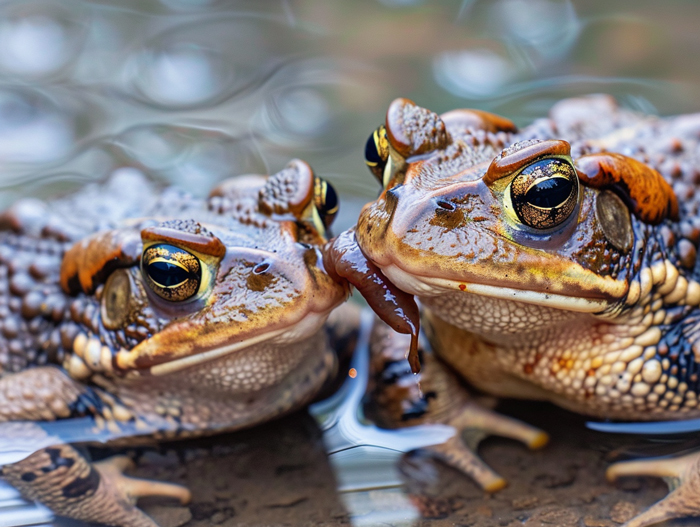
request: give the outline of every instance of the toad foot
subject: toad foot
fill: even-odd
[[[507,481],[497,474],[480,459],[475,453],[478,443],[488,435],[496,435],[513,439],[522,443],[532,450],[544,447],[547,443],[549,438],[545,432],[521,422],[498,414],[475,403],[467,402],[456,416],[445,422],[457,429],[458,434],[441,444],[425,448],[444,462],[469,476],[481,487],[488,492],[495,492],[507,486]]]
[[[422,448],[444,462],[470,477],[487,492],[495,492],[506,486],[506,480],[492,470],[475,453],[481,440],[490,435],[498,435],[520,441],[531,449],[542,448],[548,441],[548,436],[543,431],[511,418],[500,415],[472,401],[462,385],[443,363],[425,349],[420,348],[417,354],[421,357],[422,367],[420,375],[414,375],[404,356],[410,341],[410,336],[395,333],[386,325],[377,321],[374,325],[371,338],[371,375],[365,409],[368,416],[380,426],[387,428],[397,428],[423,424],[443,424],[455,428],[455,435],[443,443]]]
[[[86,521],[115,526],[144,527],[158,527],[155,522],[134,505],[138,498],[150,496],[174,498],[185,505],[191,498],[190,491],[183,486],[128,477],[122,473],[133,466],[132,460],[124,456],[117,456],[91,465],[79,452],[69,445],[60,445],[39,450],[23,460],[3,468],[2,476],[26,497],[43,503],[59,515]]]
[[[627,461],[614,464],[608,468],[606,474],[608,481],[614,481],[621,477],[632,476],[653,476],[663,478],[669,486],[670,492],[665,498],[653,505],[649,509],[627,522],[623,527],[644,527],[656,524],[670,519],[691,516],[700,516],[700,452],[695,452],[684,456],[671,458]]]

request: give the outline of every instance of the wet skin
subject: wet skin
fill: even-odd
[[[332,381],[340,360],[349,353],[359,316],[347,303],[328,314],[347,297],[351,276],[376,312],[389,326],[416,332],[417,309],[404,308],[410,298],[365,261],[350,242],[342,252],[344,233],[330,245],[324,236],[337,208],[337,197],[303,162],[296,161],[269,179],[257,176],[234,178],[219,185],[207,200],[196,200],[171,188],[159,193],[141,177],[124,175],[49,204],[32,201],[19,202],[0,217],[0,273],[4,281],[0,351],[0,428],[13,445],[43,441],[50,421],[86,417],[94,422],[85,439],[121,446],[216,433],[252,426],[303,406]],[[190,492],[176,485],[130,479],[121,473],[132,464],[123,456],[93,465],[71,446],[52,442],[20,462],[3,467],[3,476],[30,498],[43,502],[60,515],[115,525],[155,525],[134,504],[141,496],[166,496],[187,502]],[[420,377],[401,370],[406,340],[378,320],[372,338],[374,384],[368,393],[377,424],[391,429],[423,423],[449,424],[457,430],[469,426],[511,437],[535,448],[546,443],[546,435],[528,425],[489,413],[470,401],[453,375],[437,362],[428,363]],[[429,449],[489,490],[501,488],[506,482],[485,465],[457,437]],[[421,386],[430,392],[431,407],[422,404]]]
[[[390,105],[385,123],[368,140],[366,161],[385,188],[377,200],[364,207],[354,232],[360,250],[370,264],[403,291],[416,296],[421,302],[424,323],[435,354],[478,388],[494,395],[548,400],[572,410],[603,418],[646,420],[681,419],[698,416],[698,320],[700,300],[696,256],[700,234],[700,218],[696,193],[699,115],[661,119],[622,110],[607,96],[560,101],[546,117],[519,131],[503,117],[470,110],[456,110],[440,116],[400,98]],[[690,511],[667,503],[628,525],[647,525],[660,520],[658,514],[683,515]]]
[[[394,102],[386,123],[389,138],[414,127],[411,149],[422,153],[386,167],[386,188],[377,201],[363,209],[355,234],[362,251],[397,287],[420,298],[437,353],[478,387],[495,395],[543,398],[589,415],[631,419],[663,419],[696,415],[698,378],[694,355],[692,326],[700,299],[700,289],[694,271],[698,234],[695,200],[679,202],[669,182],[649,164],[616,152],[623,143],[625,152],[679,169],[676,186],[681,188],[683,160],[693,158],[695,142],[684,149],[684,134],[692,134],[687,120],[661,121],[619,110],[606,98],[565,101],[553,109],[553,119],[539,121],[517,133],[513,126],[480,114],[484,124],[464,124],[468,111],[450,112],[441,119],[404,101]],[[678,151],[662,152],[647,146],[651,139],[679,142]],[[595,112],[616,116],[603,131]],[[424,137],[435,137],[426,153],[422,149]]]
[[[273,177],[246,176],[225,181],[205,200],[195,199],[172,188],[159,193],[142,178],[127,173],[47,205],[30,200],[17,203],[1,216],[0,257],[2,332],[0,339],[0,425],[10,434],[16,421],[47,421],[86,416],[95,420],[94,435],[118,445],[163,438],[180,438],[240,429],[271,419],[307,404],[336,373],[337,361],[323,327],[330,312],[347,298],[349,285],[332,279],[323,269],[321,249],[338,203],[331,189],[297,159]],[[130,479],[120,473],[130,464],[124,457],[92,465],[68,444],[43,448],[22,461],[3,467],[3,476],[27,496],[43,502],[61,515],[114,525],[156,525],[133,504],[140,495],[170,496],[186,502],[190,493],[180,486]]]

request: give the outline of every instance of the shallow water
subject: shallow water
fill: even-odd
[[[700,31],[700,5],[694,2],[513,0],[479,1],[364,0],[350,3],[339,0],[254,1],[198,0],[49,1],[22,0],[0,3],[0,209],[23,196],[48,197],[107,177],[116,170],[138,170],[159,181],[176,184],[200,196],[220,180],[238,174],[276,172],[293,156],[304,159],[339,190],[343,202],[336,231],[352,226],[362,204],[376,196],[378,186],[363,164],[364,142],[393,98],[404,95],[440,113],[456,107],[474,107],[506,115],[520,125],[542,115],[559,98],[597,92],[612,93],[625,107],[665,115],[700,111]],[[417,512],[397,490],[402,483],[392,467],[400,452],[436,438],[442,431],[382,432],[356,421],[356,395],[316,409],[344,503],[356,523],[411,521]],[[374,506],[386,498],[387,507],[367,519],[368,489],[388,489],[385,495],[373,493]],[[0,489],[0,506],[14,506],[13,492]]]
[[[341,191],[345,206],[337,227],[351,226],[361,203],[375,196],[378,188],[363,164],[363,144],[393,98],[403,95],[438,112],[458,107],[475,107],[503,114],[521,124],[544,114],[558,98],[594,92],[612,93],[627,107],[664,114],[691,112],[700,108],[700,69],[696,67],[700,41],[696,28],[700,7],[693,2],[574,2],[550,0],[444,1],[390,0],[219,1],[215,0],[47,1],[0,2],[0,206],[24,195],[48,196],[109,175],[115,168],[129,166],[202,195],[216,182],[233,174],[278,171],[290,157],[302,157]]]

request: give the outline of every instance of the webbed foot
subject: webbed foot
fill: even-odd
[[[500,415],[475,403],[466,402],[455,416],[442,422],[453,427],[459,432],[444,443],[425,448],[444,462],[469,476],[487,492],[495,492],[507,486],[507,481],[496,473],[477,456],[476,451],[481,440],[490,435],[494,435],[510,438],[525,444],[530,449],[538,449],[544,447],[547,443],[549,438],[545,432],[514,419]]]
[[[152,496],[174,498],[185,504],[192,498],[189,490],[179,485],[133,478],[123,475],[124,471],[134,464],[126,456],[117,456],[91,465],[77,450],[67,444],[41,449],[19,462],[3,467],[1,476],[14,486],[27,498],[41,502],[58,515],[89,522],[128,527],[158,527],[155,522],[134,505],[139,497]]]
[[[497,435],[514,439],[523,443],[531,449],[542,448],[549,440],[545,432],[519,421],[496,413],[470,400],[466,390],[444,364],[423,349],[419,349],[422,365],[421,374],[413,375],[404,355],[408,347],[410,337],[393,332],[387,325],[376,322],[371,336],[369,401],[365,408],[367,413],[380,427],[395,428],[424,424],[446,424],[456,429],[456,434],[443,443],[423,448],[444,462],[470,477],[487,492],[495,492],[506,486],[507,482],[478,457],[476,451],[481,440],[490,435]]]
[[[621,477],[632,476],[653,476],[663,478],[669,486],[670,492],[666,497],[626,523],[621,527],[643,527],[653,525],[671,519],[692,516],[700,516],[700,451],[679,457],[671,458],[659,458],[644,460],[637,460],[615,463],[608,468],[606,476],[609,481],[614,481]]]

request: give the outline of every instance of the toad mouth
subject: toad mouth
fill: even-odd
[[[118,368],[127,371],[145,371],[154,376],[162,376],[178,372],[190,367],[215,360],[222,357],[251,348],[261,343],[276,339],[282,343],[287,342],[293,342],[306,335],[315,334],[325,321],[328,313],[311,313],[301,320],[286,327],[266,332],[241,340],[201,350],[194,350],[187,355],[143,368],[137,365],[140,358],[138,347],[129,350],[123,349],[117,353],[115,360]]]
[[[554,293],[512,288],[513,287],[488,285],[448,279],[424,276],[414,275],[405,271],[396,265],[392,264],[381,269],[385,276],[400,288],[418,296],[431,296],[448,291],[464,292],[492,298],[514,301],[577,312],[588,313],[600,313],[610,306],[610,301],[604,299],[588,298],[580,296],[570,296]]]

